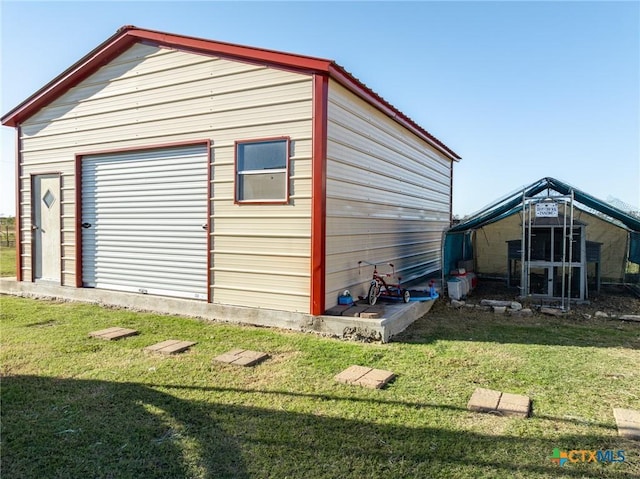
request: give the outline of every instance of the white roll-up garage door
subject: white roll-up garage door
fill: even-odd
[[[206,299],[208,283],[207,264],[207,245],[208,157],[205,145],[87,156],[82,159],[82,276],[84,286],[115,290],[189,298]]]

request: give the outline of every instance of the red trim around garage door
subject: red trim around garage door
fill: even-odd
[[[98,151],[94,151],[76,154],[75,159],[75,235],[76,251],[75,286],[80,289],[83,285],[82,276],[82,164],[82,158],[90,155],[120,153],[149,150],[205,144],[207,153],[207,219],[207,302],[211,302],[211,142],[208,138],[204,140],[198,140],[158,144]]]

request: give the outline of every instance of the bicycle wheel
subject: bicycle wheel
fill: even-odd
[[[407,290],[403,290],[403,301],[404,303],[408,303],[410,300],[410,292]]]
[[[369,289],[367,297],[369,305],[375,305],[376,302],[379,295],[380,289],[379,285],[376,283],[372,283]]]

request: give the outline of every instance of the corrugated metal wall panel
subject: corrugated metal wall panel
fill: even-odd
[[[408,172],[419,174],[428,172],[434,176],[433,181],[438,181],[437,172],[447,176],[447,171],[450,160],[439,154],[432,148],[425,150],[425,143],[420,140],[375,110],[370,105],[360,104],[367,110],[351,108],[348,103],[340,102],[332,102],[331,123],[333,130],[330,136],[333,141],[344,144],[355,154],[360,151],[373,158],[378,158],[402,168]]]
[[[202,112],[198,115],[165,117],[160,119],[151,117],[143,118],[129,115],[116,123],[109,122],[101,126],[99,122],[94,125],[92,129],[74,132],[74,136],[59,133],[50,137],[43,133],[32,139],[27,147],[32,150],[36,150],[44,148],[66,148],[82,144],[89,146],[95,145],[98,134],[101,141],[114,142],[130,133],[133,127],[140,136],[155,138],[193,131],[194,123],[204,125],[221,125],[223,117],[227,129],[236,129],[241,127],[276,124],[280,124],[290,121],[304,121],[309,119],[309,101],[301,101],[297,103],[260,106],[249,109],[227,112],[223,115],[211,111]]]
[[[301,264],[310,258],[312,90],[312,77],[255,65],[138,44],[128,50],[29,119],[22,127],[23,169],[23,187],[21,202],[29,202],[28,173],[59,170],[69,189],[69,202],[63,206],[63,215],[66,219],[63,234],[64,284],[75,284],[74,259],[75,224],[74,217],[74,158],[77,153],[144,148],[149,146],[207,139],[211,140],[211,265],[215,271],[218,253],[223,266],[235,273],[225,277],[225,285],[212,285],[211,298],[216,303],[251,306],[307,312],[309,308],[309,277],[300,276]],[[292,148],[290,186],[291,199],[288,205],[234,205],[234,141],[290,136]],[[25,241],[25,272],[30,268],[28,239],[30,210],[27,205],[22,221]],[[280,284],[281,277],[295,295],[274,288],[270,291],[250,291],[258,268],[260,281],[253,289],[265,289],[265,285]],[[138,202],[133,212],[151,219],[152,206]],[[257,230],[249,223],[256,218],[261,222]],[[117,253],[127,258],[130,251],[121,248]],[[166,205],[166,211],[170,213],[181,206]],[[119,194],[119,190],[104,193],[106,198]],[[157,172],[148,171],[149,178],[158,179]],[[253,256],[258,258],[251,269]],[[212,276],[223,272],[211,271]]]
[[[364,295],[373,267],[357,265],[360,260],[379,264],[381,272],[390,269],[386,264],[394,263],[398,274],[407,281],[438,270],[440,266],[440,247],[442,230],[448,226],[451,196],[450,185],[450,161],[427,144],[334,82],[330,82],[328,116],[326,291],[326,306],[336,304],[338,294],[348,287],[355,296]]]
[[[68,127],[68,121],[75,123],[77,133],[89,132],[98,128],[103,128],[105,124],[123,126],[129,123],[143,124],[142,118],[152,121],[164,119],[188,118],[194,115],[215,115],[236,113],[241,120],[243,114],[260,115],[261,109],[277,106],[285,109],[289,105],[308,101],[310,97],[306,83],[297,83],[292,85],[278,85],[262,88],[250,94],[244,91],[231,93],[224,96],[219,92],[216,96],[209,94],[195,96],[191,98],[185,98],[179,101],[167,101],[167,90],[163,95],[153,102],[138,102],[135,113],[125,108],[99,111],[99,115],[92,112],[87,114],[74,111],[73,117],[69,116],[65,119],[59,119],[40,132],[39,138],[43,139],[52,136],[65,133]],[[28,127],[27,134],[43,124],[39,123]],[[196,92],[191,85],[191,89],[187,94],[196,95],[201,92]],[[203,105],[207,107],[203,112]],[[121,98],[123,103],[126,99]]]
[[[208,63],[193,66],[189,60],[191,56],[176,52],[172,59],[177,60],[172,70],[162,74],[161,78],[151,75],[142,79],[138,77],[112,80],[100,83],[84,82],[77,86],[30,118],[24,125],[24,134],[42,133],[41,129],[54,131],[62,123],[79,119],[87,120],[96,115],[103,119],[103,114],[126,113],[133,117],[138,117],[138,109],[171,103],[179,103],[197,99],[203,101],[199,113],[209,111],[213,108],[221,109],[235,107],[234,100],[241,101],[240,106],[251,107],[255,102],[262,103],[272,95],[274,100],[287,98],[281,91],[293,90],[291,96],[305,95],[303,90],[306,77],[256,66],[208,58]],[[135,97],[135,110],[131,108],[131,97]],[[219,67],[230,66],[223,72],[218,72]],[[103,123],[113,123],[108,115]],[[148,117],[143,112],[142,117]]]
[[[377,249],[397,247],[399,245],[421,245],[427,242],[436,242],[441,236],[441,230],[428,230],[409,233],[403,233],[400,241],[396,233],[377,234],[373,235],[367,234],[334,236],[331,242],[327,244],[327,255],[333,255],[359,253],[364,250],[369,251]],[[346,261],[337,263],[342,266]]]
[[[207,232],[201,226],[207,223],[207,182],[208,158],[205,145],[134,152],[87,156],[82,159],[82,222],[92,225],[82,231],[82,273],[84,286],[199,299],[207,299]]]
[[[228,287],[222,280],[218,280],[219,285],[217,288],[218,294],[224,296],[225,300],[225,304],[240,305],[251,308],[266,309],[285,311],[301,311],[308,308],[309,298],[309,291],[296,294],[283,288],[279,289],[256,290],[252,284],[250,288],[234,286]],[[256,281],[262,280],[264,284],[271,285],[265,277],[256,279]]]
[[[396,157],[393,162],[389,155],[376,155],[375,159],[379,163],[375,173],[379,175],[396,179],[401,179],[411,185],[419,186],[427,192],[440,194],[446,197],[449,187],[447,181],[450,174],[449,169],[442,169],[440,163],[435,163],[433,168],[425,168],[424,164],[419,164],[407,161],[406,166]],[[371,155],[360,151],[354,150],[343,144],[337,142],[332,138],[331,147],[335,160],[335,173],[345,178],[352,176],[358,177],[357,171],[354,171],[355,166],[353,162],[366,163],[372,161]],[[419,178],[428,173],[433,178],[429,185],[420,184]],[[334,131],[344,131],[343,127],[336,125]],[[349,162],[345,163],[341,162],[339,158],[350,158]]]

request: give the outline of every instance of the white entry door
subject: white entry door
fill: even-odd
[[[33,280],[51,281],[59,284],[61,276],[61,250],[60,209],[60,178],[58,174],[34,175],[33,180],[32,200],[33,208],[32,228],[33,232]]]

